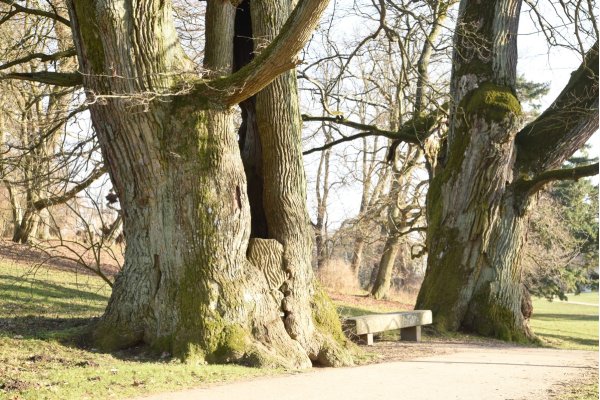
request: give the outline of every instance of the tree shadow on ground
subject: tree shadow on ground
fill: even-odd
[[[91,317],[102,313],[108,301],[108,295],[98,292],[98,287],[81,283],[67,285],[63,285],[38,279],[22,278],[6,275],[0,275],[0,295],[2,308],[0,312],[0,316],[6,317],[43,316],[50,315],[58,317],[72,316],[77,317]]]
[[[98,301],[108,301],[108,296],[81,289],[71,288],[58,284],[48,282],[44,280],[32,278],[23,278],[7,275],[0,275],[0,287],[0,291],[8,292],[13,291],[18,294],[22,293],[24,295],[50,297],[66,299],[71,298],[79,298]],[[91,285],[80,283],[80,286],[89,288]]]
[[[170,362],[171,354],[159,353],[145,345],[136,345],[125,349],[108,352],[99,351],[91,346],[87,336],[92,325],[99,318],[53,318],[34,316],[23,316],[25,317],[0,318],[0,338],[5,337],[22,340],[30,340],[57,341],[63,346],[95,353],[104,353],[109,354],[118,359],[137,362]]]
[[[593,347],[598,345],[598,339],[586,339],[584,338],[565,335],[558,334],[540,333],[539,336],[543,338],[548,338],[557,339],[564,342],[569,342],[585,346]]]
[[[545,313],[539,314],[535,313],[534,316],[536,320],[552,321],[559,320],[587,321],[598,321],[599,317],[598,314],[557,314]]]
[[[65,339],[69,336],[68,333],[72,333],[76,328],[83,328],[92,322],[95,318],[53,318],[34,316],[24,316],[22,317],[0,318],[0,336],[17,337],[25,339]],[[73,342],[67,340],[64,342]]]

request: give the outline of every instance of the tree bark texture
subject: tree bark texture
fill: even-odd
[[[455,49],[451,85],[452,107],[446,151],[431,182],[427,200],[428,237],[428,265],[426,274],[415,308],[432,309],[434,317],[434,325],[437,329],[454,331],[461,329],[512,341],[526,341],[533,337],[528,324],[529,315],[523,315],[524,302],[520,256],[525,237],[527,211],[530,206],[530,192],[524,190],[523,177],[546,168],[540,163],[527,164],[534,153],[525,151],[525,136],[521,150],[515,145],[521,122],[521,106],[515,94],[517,29],[521,0],[498,0],[485,3],[473,0],[463,0],[460,7],[454,42]],[[562,148],[557,154],[547,154],[554,159],[564,159],[575,150]],[[580,141],[594,133],[585,128],[572,135]],[[597,89],[597,61],[595,72],[588,77]],[[597,116],[597,98],[595,106],[584,111]],[[576,118],[589,119],[585,114]]]
[[[93,341],[104,349],[122,348],[142,342],[184,358],[198,358],[211,362],[230,362],[308,368],[312,361],[334,366],[352,362],[342,345],[340,325],[329,301],[315,289],[309,262],[310,252],[299,131],[277,129],[294,121],[269,121],[280,114],[270,112],[268,107],[284,107],[294,103],[295,86],[280,83],[256,98],[256,126],[270,125],[272,131],[261,133],[262,156],[264,184],[263,201],[269,230],[251,238],[251,201],[231,108],[227,104],[230,93],[223,90],[223,101],[212,91],[210,96],[176,93],[183,85],[180,80],[190,68],[177,41],[168,1],[127,1],[109,0],[99,3],[88,0],[69,3],[74,34],[93,121],[121,205],[126,246],[124,268],[115,281],[109,305],[93,332]],[[207,8],[205,69],[218,76],[230,73],[234,59],[235,6],[227,2],[209,0]],[[278,25],[288,14],[272,14]],[[280,7],[263,2],[281,12]]]
[[[306,186],[301,143],[301,119],[298,101],[297,85],[295,71],[289,71],[275,78],[272,83],[256,94],[256,121],[262,149],[263,205],[269,238],[283,245],[283,267],[288,277],[280,288],[284,296],[282,303],[283,319],[287,332],[306,349],[311,360],[322,365],[340,365],[350,363],[350,358],[337,342],[342,342],[338,324],[322,317],[336,314],[329,301],[325,301],[323,292],[316,287],[311,265],[312,243],[310,224],[306,203]],[[257,1],[251,4],[251,11],[255,52],[262,46],[261,40],[271,41],[283,26],[292,8],[292,2]],[[331,335],[336,332],[337,340]],[[327,326],[333,322],[335,327]]]
[[[397,256],[400,245],[400,236],[397,234],[390,234],[385,242],[383,251],[377,270],[377,276],[370,294],[376,299],[384,299],[387,295],[391,286],[392,275],[395,261]]]

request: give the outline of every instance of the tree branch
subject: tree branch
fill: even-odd
[[[229,106],[236,104],[250,97],[266,86],[279,75],[295,67],[298,63],[297,56],[311,36],[321,16],[330,0],[300,0],[278,35],[267,47],[248,64],[236,72],[226,77],[198,83],[190,96],[202,95],[202,96],[217,99]]]
[[[64,203],[71,199],[81,191],[85,189],[91,185],[94,181],[104,174],[107,170],[106,166],[102,166],[102,167],[94,171],[85,179],[81,182],[70,189],[61,195],[38,200],[33,203],[34,208],[39,211],[48,207],[55,205]]]
[[[598,128],[598,65],[599,61],[597,41],[588,52],[580,67],[572,73],[571,78],[563,90],[551,106],[535,120],[522,129],[516,136],[517,152],[517,165],[521,173],[534,174],[558,167],[570,156],[585,143]]]
[[[309,149],[303,152],[302,154],[305,155],[311,154],[315,152],[326,150],[335,146],[341,143],[351,141],[356,139],[361,138],[372,136],[383,136],[391,139],[395,139],[398,137],[396,133],[392,132],[385,132],[365,131],[352,135],[348,136],[344,136],[340,139],[334,140],[325,144],[325,145]]]
[[[414,144],[419,144],[431,133],[433,128],[437,125],[443,116],[446,104],[439,110],[433,111],[428,115],[409,120],[402,125],[397,132],[381,129],[374,125],[370,125],[347,120],[340,117],[322,117],[302,115],[303,121],[316,121],[334,123],[346,126],[364,131],[357,134],[343,137],[330,142],[322,146],[308,150],[302,153],[305,155],[318,151],[326,150],[338,144],[360,138],[371,136],[383,136],[394,140],[392,146],[396,147],[402,142]]]
[[[64,73],[48,71],[38,71],[40,72],[22,73],[6,73],[0,74],[0,80],[13,79],[31,81],[66,87],[71,87],[81,85],[83,81],[82,75],[76,72],[68,73]]]
[[[572,168],[548,170],[536,176],[532,179],[522,178],[515,182],[515,185],[518,191],[528,196],[533,194],[540,190],[547,183],[558,180],[577,180],[581,178],[596,175],[599,173],[599,164],[597,161],[596,163]]]
[[[55,53],[51,54],[39,53],[34,53],[26,56],[19,59],[8,62],[0,66],[0,70],[4,70],[13,66],[25,63],[33,60],[38,59],[42,62],[54,61],[62,58],[71,57],[76,55],[75,49],[67,49],[69,50],[62,51]]]
[[[14,8],[18,13],[23,13],[45,17],[53,19],[70,27],[70,21],[67,19],[55,13],[42,10],[25,7],[18,4],[16,4],[15,0],[0,0],[0,2],[8,5]]]

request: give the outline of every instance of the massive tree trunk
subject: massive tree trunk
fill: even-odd
[[[428,233],[427,246],[429,251],[427,272],[415,307],[433,310],[434,326],[440,330],[467,330],[512,341],[523,341],[533,337],[528,325],[528,316],[522,313],[523,292],[520,256],[525,236],[527,210],[530,205],[530,195],[542,185],[533,186],[540,178],[533,177],[549,167],[556,167],[579,146],[560,146],[569,135],[573,141],[580,144],[594,132],[588,128],[597,123],[597,44],[594,61],[586,60],[588,72],[573,79],[586,79],[590,90],[575,102],[572,81],[561,96],[571,97],[571,115],[563,121],[554,119],[555,126],[561,125],[555,138],[546,137],[544,141],[552,151],[545,154],[553,160],[545,166],[531,158],[546,159],[537,149],[517,148],[516,143],[517,134],[532,137],[532,133],[519,133],[521,108],[515,92],[517,30],[521,0],[497,0],[484,5],[474,0],[463,0],[460,7],[454,42],[455,50],[451,85],[452,109],[446,148],[430,186],[427,202]],[[529,125],[538,134],[545,117],[541,117]]]
[[[250,141],[259,144],[261,150],[247,153],[253,155],[252,159],[243,158],[247,165],[256,165],[262,192],[250,205],[254,210],[251,215],[264,215],[262,236],[275,246],[282,246],[283,253],[280,267],[285,278],[275,286],[284,296],[281,303],[284,315],[283,319],[287,332],[307,350],[312,361],[327,365],[347,364],[349,360],[331,339],[332,327],[326,326],[333,321],[322,319],[323,315],[332,315],[336,313],[321,291],[316,287],[311,265],[312,243],[309,218],[306,203],[306,187],[301,144],[301,124],[295,71],[283,73],[254,97],[254,117],[251,111],[247,113],[247,119],[256,121],[252,127],[247,122],[246,142],[251,134],[256,136]],[[250,11],[254,41],[254,49],[248,49],[256,52],[267,42],[274,38],[285,22],[292,8],[292,2],[255,1],[242,3],[237,14]],[[251,191],[252,182],[248,179],[248,191]],[[257,241],[251,238],[250,246]]]
[[[312,361],[331,366],[352,362],[342,347],[341,328],[331,304],[315,288],[309,261],[310,253],[299,132],[294,126],[296,109],[285,109],[295,104],[295,83],[289,73],[256,96],[256,120],[261,139],[263,171],[263,202],[267,228],[251,239],[251,207],[260,207],[260,203],[249,201],[247,182],[230,106],[254,93],[291,64],[287,61],[280,65],[274,60],[270,69],[254,71],[247,66],[235,74],[186,93],[186,82],[179,81],[190,69],[176,39],[169,2],[157,1],[134,2],[123,8],[118,1],[107,1],[101,6],[90,1],[70,2],[71,19],[86,89],[92,103],[90,111],[121,206],[126,240],[125,267],[115,282],[108,308],[92,333],[95,343],[105,349],[121,348],[142,342],[184,358],[196,357],[212,362],[239,362],[257,365],[310,366]],[[206,17],[206,45],[205,66],[215,77],[229,74],[232,66],[236,8],[227,2],[209,0]],[[252,16],[257,18],[255,29],[272,36],[288,15],[290,9],[264,1],[253,3]],[[265,57],[284,52],[273,43],[255,65],[265,65]],[[237,79],[248,79],[239,87],[221,86]],[[306,41],[309,32],[301,31],[299,37]],[[306,16],[305,8],[297,15]]]

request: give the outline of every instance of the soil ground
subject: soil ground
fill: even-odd
[[[463,400],[478,399],[556,399],[558,394],[564,393],[562,386],[567,386],[575,382],[597,379],[598,353],[587,351],[529,348],[505,345],[471,344],[439,341],[441,342],[407,344],[388,342],[376,343],[373,349],[376,353],[386,354],[395,353],[398,361],[390,361],[386,356],[386,362],[350,368],[318,369],[309,372],[277,377],[262,378],[219,386],[169,393],[137,398],[146,400],[181,399],[224,400],[240,398],[254,398],[264,400],[274,400],[337,399],[352,400],[400,398],[414,399],[458,399]]]
[[[316,368],[310,371],[293,373],[275,377],[253,379],[177,392],[177,382],[161,390],[173,387],[175,391],[138,399],[213,399],[258,398],[262,400],[277,399],[375,399],[400,398],[423,399],[597,399],[597,385],[585,397],[568,395],[579,388],[598,381],[598,353],[594,351],[562,350],[516,346],[502,342],[460,335],[456,338],[424,336],[424,341],[420,343],[399,342],[386,334],[371,347],[362,347],[369,355],[367,365],[337,369]],[[90,272],[81,269],[81,264],[56,257],[66,250],[57,245],[44,251],[0,240],[0,261],[14,261],[17,266],[37,265],[65,271]],[[338,306],[341,316],[348,316],[357,313],[413,309],[409,298],[392,301],[377,301],[366,296],[331,293],[332,300],[344,306]],[[108,262],[101,267],[109,277],[118,271],[117,263]],[[572,316],[592,320],[597,323],[597,315]],[[597,345],[597,335],[593,344]]]

